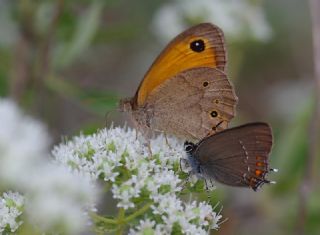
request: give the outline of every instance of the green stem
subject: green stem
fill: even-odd
[[[107,193],[110,189],[111,188],[111,184],[110,183],[106,183],[104,187],[103,186],[103,191]]]
[[[145,213],[150,207],[153,203],[149,202],[151,203],[148,203],[141,208],[137,211],[132,214],[123,220],[127,223],[139,216]]]
[[[125,225],[136,218],[137,217],[145,213],[150,207],[153,203],[150,202],[150,203],[145,204],[144,206],[132,214],[127,217],[125,217],[125,210],[122,208],[119,209],[119,212],[117,218],[118,219],[114,219],[106,218],[95,213],[90,213],[91,218],[95,221],[99,221],[103,222],[107,224],[117,225],[119,226],[116,234],[120,235],[123,234],[124,228],[125,230]]]
[[[95,213],[90,213],[91,218],[96,221],[101,221],[105,223],[110,224],[117,225],[118,223],[118,221],[113,219],[103,217],[103,216],[98,215]]]
[[[123,231],[125,227],[125,209],[121,208],[120,207],[118,215],[117,222],[119,226],[118,230],[116,234],[118,235],[122,235],[123,233]]]

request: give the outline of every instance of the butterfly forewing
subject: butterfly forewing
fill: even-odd
[[[151,91],[168,79],[183,71],[191,68],[202,67],[218,68],[223,71],[225,70],[226,62],[226,52],[223,31],[218,27],[209,23],[202,23],[188,29],[180,34],[169,43],[154,62],[144,77],[138,89],[134,98],[137,105],[143,105]]]
[[[211,177],[220,182],[228,185],[237,186],[248,186],[256,190],[262,183],[269,182],[265,179],[265,175],[269,172],[268,160],[272,145],[272,135],[271,128],[266,123],[254,123],[228,129],[206,138],[200,142],[193,156],[198,160],[203,172],[206,176]]]

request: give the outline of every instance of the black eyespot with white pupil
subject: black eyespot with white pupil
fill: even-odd
[[[199,39],[200,40],[196,40],[190,43],[190,47],[192,51],[193,50],[195,52],[201,52],[205,50],[205,44],[203,40]]]
[[[214,118],[218,116],[218,112],[217,111],[213,111],[209,114]]]

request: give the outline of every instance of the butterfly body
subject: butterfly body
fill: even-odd
[[[264,177],[274,169],[269,168],[269,156],[272,145],[272,131],[268,124],[264,123],[251,123],[245,125],[225,130],[211,136],[205,138],[197,144],[186,142],[185,147],[188,157],[187,159],[192,169],[192,173],[194,173],[202,178],[215,180],[221,183],[232,186],[249,187],[256,191],[260,187],[265,183],[271,183]]]
[[[191,165],[191,173],[199,178],[205,178],[202,167],[198,159],[194,155],[195,149],[196,151],[197,146],[196,144],[189,142],[185,142],[185,146],[187,154],[187,160],[190,167]]]

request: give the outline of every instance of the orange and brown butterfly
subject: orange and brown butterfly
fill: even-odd
[[[121,111],[129,112],[131,115],[136,127],[145,135],[153,131],[159,131],[167,134],[171,134],[189,140],[199,140],[211,134],[226,129],[230,120],[234,117],[237,100],[233,87],[226,75],[226,52],[224,36],[222,30],[213,24],[207,23],[203,23],[192,27],[183,32],[171,41],[154,62],[144,77],[138,88],[134,97],[121,100],[119,106]]]

